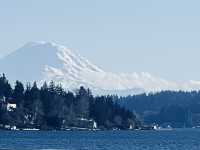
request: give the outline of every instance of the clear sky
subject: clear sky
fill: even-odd
[[[0,0],[0,54],[1,56],[13,51],[30,41],[51,41],[68,46],[69,48],[74,49],[94,63],[108,71],[121,72],[148,72],[154,75],[173,80],[190,80],[188,79],[200,80],[200,1],[198,0],[112,0],[23,0]]]

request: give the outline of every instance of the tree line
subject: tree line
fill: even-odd
[[[126,108],[138,114],[138,115],[143,122],[147,124],[152,124],[154,123],[165,126],[166,125],[170,125],[174,127],[189,127],[200,126],[200,91],[160,91],[162,92],[144,94],[136,95],[132,96],[122,97],[118,99],[118,102],[121,106]]]
[[[21,81],[16,81],[13,88],[4,74],[0,75],[0,125],[11,125],[16,126],[19,128],[37,128],[46,130],[55,129],[59,130],[64,128],[71,127],[80,127],[84,126],[79,122],[86,120],[91,120],[95,121],[100,129],[111,129],[116,128],[123,129],[127,129],[131,126],[134,128],[139,128],[141,125],[140,121],[137,119],[134,113],[120,106],[115,100],[117,96],[93,96],[91,90],[81,87],[74,92],[67,91],[63,88],[61,84],[55,84],[52,80],[48,85],[45,81],[41,87],[38,87],[36,81],[32,84],[28,83],[25,86]],[[9,112],[4,106],[9,103],[12,104],[16,104],[16,108]]]

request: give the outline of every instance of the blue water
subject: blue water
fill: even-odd
[[[17,150],[46,150],[44,149],[53,150],[200,150],[200,130],[196,129],[178,129],[180,130],[168,131],[106,131],[90,132],[84,131],[80,132],[76,131],[70,132],[72,131],[39,131],[41,132],[36,131],[32,132],[33,131],[0,131],[0,149]]]

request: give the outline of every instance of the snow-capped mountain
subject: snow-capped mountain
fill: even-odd
[[[31,81],[36,81],[40,82],[46,81],[48,82],[52,80],[63,85],[66,89],[73,90],[80,87],[82,85],[86,87],[91,88],[97,93],[104,94],[117,94],[122,95],[135,94],[143,92],[166,90],[193,90],[200,89],[200,82],[197,81],[179,82],[168,81],[164,79],[152,76],[148,73],[134,73],[130,74],[122,73],[117,74],[105,71],[93,64],[89,61],[81,56],[77,53],[63,46],[54,43],[46,42],[30,42],[25,45],[21,48],[17,50],[9,55],[0,59],[0,71],[6,73],[6,75],[11,81],[20,80],[24,82]]]

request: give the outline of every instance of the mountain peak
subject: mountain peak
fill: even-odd
[[[30,48],[35,47],[33,48],[40,47],[51,48],[52,50],[52,48],[56,50],[63,49],[70,51],[67,47],[53,42],[41,41],[32,41],[27,43],[21,48]]]
[[[145,91],[150,92],[150,91],[171,90],[195,90],[200,89],[200,82],[196,81],[180,82],[169,81],[162,78],[156,77],[148,73],[134,73],[130,74],[124,73],[117,74],[109,72],[106,72],[90,62],[85,58],[81,56],[76,52],[62,45],[57,44],[53,42],[48,42],[41,41],[37,42],[29,42],[11,54],[7,56],[0,60],[0,66],[2,73],[6,73],[6,74],[11,81],[20,80],[24,82],[39,81],[37,82],[49,81],[53,80],[58,83],[62,83],[65,88],[71,90],[78,88],[82,86],[93,89],[93,91],[99,91],[95,93],[113,94],[117,94],[122,93],[131,94],[140,93]]]
[[[37,46],[42,46],[43,44],[43,46],[47,45],[50,46],[54,46],[59,45],[53,42],[43,41],[29,41],[31,42],[27,42],[24,46],[28,47]]]

